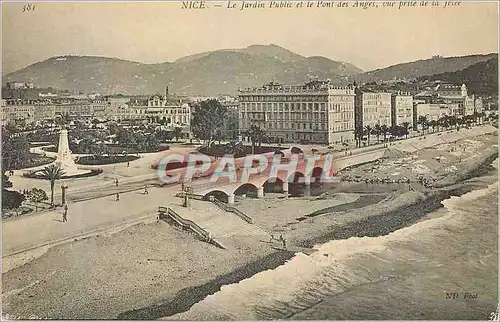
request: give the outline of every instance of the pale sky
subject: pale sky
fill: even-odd
[[[462,2],[459,7],[443,8],[444,2],[438,7],[416,8],[382,8],[382,1],[377,8],[296,8],[282,9],[272,8],[240,10],[241,0],[237,4],[237,9],[226,9],[227,1],[208,2],[209,8],[198,10],[181,9],[181,2],[123,2],[57,3],[37,2],[34,11],[22,12],[24,3],[2,3],[2,56],[3,72],[8,73],[38,61],[60,55],[88,55],[114,57],[148,63],[172,61],[187,55],[211,50],[231,48],[243,48],[253,44],[268,44],[273,43],[305,56],[324,56],[331,59],[349,62],[365,70],[385,67],[398,63],[428,58],[436,54],[448,56],[498,52],[498,2]],[[217,2],[221,7],[213,7]]]

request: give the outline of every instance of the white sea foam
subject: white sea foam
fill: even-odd
[[[396,266],[402,273],[407,263],[412,263],[413,272],[407,273],[412,276],[426,270],[427,265],[434,266],[437,270],[446,268],[441,261],[431,257],[442,249],[436,249],[436,240],[453,240],[453,234],[463,234],[465,222],[472,220],[470,207],[480,198],[498,191],[498,181],[484,189],[476,190],[459,197],[452,197],[442,202],[444,208],[437,211],[439,214],[385,236],[375,237],[350,238],[345,240],[335,240],[313,247],[318,251],[308,256],[300,253],[283,265],[272,270],[264,271],[232,285],[223,286],[220,291],[195,304],[189,311],[171,316],[165,319],[209,320],[214,319],[243,319],[247,320],[262,319],[284,319],[306,310],[311,310],[324,300],[348,290],[377,281],[387,281],[394,277],[393,272]],[[327,317],[336,318],[350,317],[337,312]],[[478,256],[478,262],[470,265],[484,265],[487,261]],[[369,306],[362,310],[371,310]]]

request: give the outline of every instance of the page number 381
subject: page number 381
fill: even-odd
[[[35,4],[30,3],[25,5],[24,4],[22,11],[23,12],[27,12],[34,11],[35,9]]]

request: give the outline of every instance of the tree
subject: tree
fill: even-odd
[[[382,134],[384,138],[384,143],[387,139],[387,135],[389,131],[389,130],[388,126],[384,124],[380,128],[381,134]]]
[[[364,136],[364,132],[362,127],[358,125],[356,125],[356,126],[353,132],[354,132],[354,135],[356,143],[356,148],[361,147],[361,141],[363,140]]]
[[[433,130],[433,134],[434,133],[439,124],[436,120],[432,120],[429,122],[429,126],[431,126]]]
[[[64,126],[65,125],[69,124],[71,121],[71,116],[70,118],[69,113],[62,113],[62,114],[57,116],[55,122],[56,124]]]
[[[173,137],[174,137],[177,142],[182,133],[182,127],[175,127],[173,131]]]
[[[244,152],[244,150],[243,146],[241,142],[233,141],[232,141],[225,145],[224,152],[227,154],[235,155],[240,154]]]
[[[367,144],[370,145],[370,135],[372,134],[373,128],[371,126],[367,125],[365,128],[365,132],[367,136],[367,140],[368,140]]]
[[[418,117],[418,119],[417,123],[421,125],[422,127],[422,131],[424,135],[426,129],[428,125],[428,120],[427,116],[422,115]]]
[[[252,124],[246,133],[246,135],[251,138],[250,139],[252,144],[252,154],[255,154],[255,145],[258,141],[260,147],[261,145],[262,139],[264,136],[264,132],[258,125]]]
[[[403,121],[402,126],[404,129],[403,134],[404,134],[407,139],[409,134],[409,129],[411,129],[410,123],[408,122],[404,122]]]
[[[119,145],[129,147],[137,145],[138,141],[137,143],[136,137],[134,134],[134,132],[123,129],[122,129],[117,133],[116,140],[118,141]]]
[[[382,131],[381,130],[381,126],[379,124],[375,124],[374,129],[373,127],[372,133],[377,136],[377,142],[378,144],[380,140],[379,139]]]
[[[8,188],[11,188],[13,185],[10,181],[8,177],[5,173],[6,172],[2,172],[2,180],[1,185],[2,191]]]
[[[197,139],[203,140],[209,150],[213,143],[217,139],[217,135],[224,129],[224,121],[226,118],[227,112],[227,108],[223,107],[219,101],[213,99],[209,100],[203,101],[194,106],[193,118],[191,124],[192,132]]]
[[[2,170],[4,171],[22,168],[30,161],[31,155],[29,151],[29,144],[27,140],[25,135],[18,134],[14,134],[10,132],[4,127],[2,127]]]
[[[27,196],[28,200],[29,200],[35,204],[35,211],[38,211],[38,203],[44,201],[48,199],[46,192],[42,189],[34,188],[33,189],[29,191]]]
[[[60,179],[65,173],[61,168],[61,167],[55,164],[52,164],[48,166],[41,170],[41,177],[46,180],[50,181],[51,191],[51,207],[55,206],[54,205],[54,189],[55,181]]]

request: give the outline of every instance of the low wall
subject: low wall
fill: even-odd
[[[379,150],[362,153],[351,156],[334,161],[334,168],[337,172],[349,167],[356,165],[361,164],[372,162],[382,158],[386,150],[387,149],[381,149]]]
[[[458,132],[456,129],[435,133],[428,134],[421,136],[398,142],[391,147],[398,150],[411,153],[427,148],[446,143],[451,143],[466,138],[470,138],[491,133],[496,133],[497,129],[490,125],[471,128],[472,129],[461,128]]]

